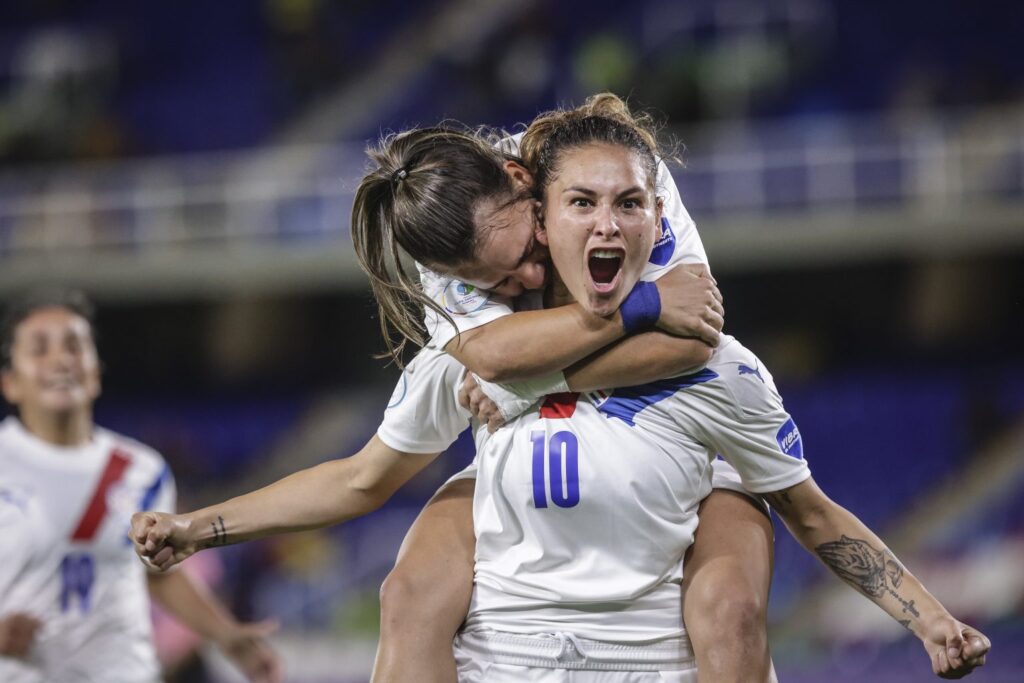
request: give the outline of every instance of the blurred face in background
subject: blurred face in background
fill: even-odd
[[[60,307],[49,307],[36,310],[18,324],[13,335],[10,367],[3,369],[2,386],[5,399],[17,407],[22,414],[65,416],[89,412],[93,403],[100,393],[100,365],[89,321],[67,309]]]
[[[613,314],[640,277],[653,247],[661,216],[661,206],[654,193],[654,183],[637,153],[625,147],[603,143],[594,143],[564,151],[558,158],[552,180],[544,190],[543,220],[544,230],[539,240],[547,244],[558,276],[575,300],[597,315],[604,316]]]

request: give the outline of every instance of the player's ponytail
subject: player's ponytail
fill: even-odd
[[[511,201],[517,193],[502,165],[508,157],[492,145],[482,132],[446,127],[411,130],[386,137],[366,152],[374,164],[357,187],[351,220],[353,245],[360,265],[369,276],[379,310],[381,330],[388,355],[401,365],[401,354],[408,342],[423,346],[427,338],[422,319],[424,305],[428,306],[451,323],[450,315],[423,293],[418,280],[403,261],[403,255],[439,272],[454,269],[474,258],[477,240],[473,214],[481,200]]]

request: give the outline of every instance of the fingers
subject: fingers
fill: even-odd
[[[716,282],[712,281],[709,281],[711,286],[710,287],[710,292],[718,306],[721,307],[724,302],[724,300],[720,290],[719,289]]]
[[[970,627],[965,627],[962,632],[964,640],[963,651],[964,657],[971,660],[979,658],[983,659],[991,648],[991,642],[984,634]]]
[[[150,527],[157,522],[154,514],[146,512],[140,512],[133,514],[131,520],[131,526],[129,534],[129,538],[134,542],[139,543],[144,543]]]
[[[697,326],[698,337],[713,348],[719,345],[721,337],[720,332],[706,322],[700,321]]]
[[[241,629],[247,635],[256,638],[265,638],[277,631],[280,627],[280,623],[275,619],[265,619],[264,621],[242,624]]]
[[[26,657],[30,652],[34,642],[36,633],[43,623],[29,614],[16,613],[9,616],[0,622],[0,655],[15,657]]]
[[[467,410],[471,410],[470,405],[470,396],[473,391],[478,389],[478,385],[472,373],[467,372],[458,390],[458,400],[460,405]]]
[[[153,555],[148,557],[152,565],[161,571],[165,571],[175,564],[174,549],[169,546],[164,546]]]
[[[489,398],[474,381],[471,388],[464,382],[460,392],[460,404],[462,400],[462,394],[465,389],[466,402],[461,404],[475,417],[482,423],[487,425],[488,430],[492,433],[505,424],[505,420],[496,403]]]
[[[283,680],[282,667],[279,657],[266,640],[268,636],[279,628],[277,620],[269,619],[259,622],[238,625],[223,644],[224,652],[230,656],[253,683],[279,683]]]

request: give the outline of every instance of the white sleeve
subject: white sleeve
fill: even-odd
[[[21,607],[21,603],[13,599],[16,585],[22,580],[35,560],[40,544],[48,538],[47,521],[40,507],[40,503],[30,491],[13,483],[0,480],[0,557],[4,558],[0,565],[0,617]]]
[[[674,179],[664,162],[659,162],[657,182],[658,194],[663,200],[662,235],[655,243],[649,262],[643,274],[643,280],[654,281],[679,264],[701,263],[707,264],[707,256],[695,224],[684,206]]]
[[[430,307],[425,307],[424,318],[426,330],[429,337],[427,348],[443,350],[447,343],[459,333],[478,327],[515,311],[511,298],[480,289],[455,279],[441,275],[417,264],[424,293],[440,307],[448,313],[451,318],[451,322]]]
[[[803,457],[803,445],[799,431],[793,419],[785,409],[770,373],[756,356],[730,337],[717,351],[704,372],[710,372],[713,378],[696,386],[689,392],[682,418],[689,422],[690,430],[737,469],[746,489],[756,493],[772,492],[795,485],[810,477],[810,470]]]
[[[458,404],[457,392],[465,370],[455,359],[439,350],[424,347],[406,367],[396,386],[377,433],[378,437],[392,449],[409,453],[438,453],[448,448],[469,424],[470,414]]]

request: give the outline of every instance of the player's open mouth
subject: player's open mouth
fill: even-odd
[[[588,255],[588,268],[594,288],[598,293],[604,293],[613,290],[617,282],[625,253],[620,249],[595,249]]]

